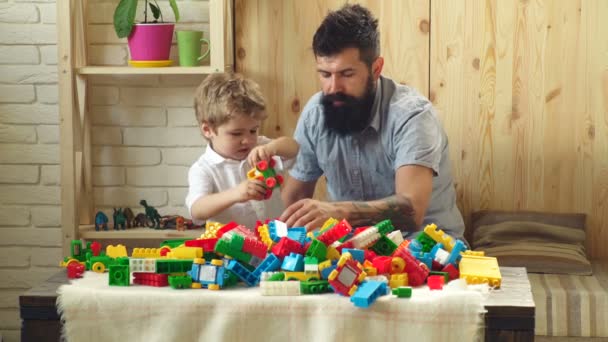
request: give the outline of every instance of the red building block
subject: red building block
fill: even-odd
[[[443,276],[437,275],[432,275],[427,278],[427,284],[431,290],[442,290],[444,283],[445,279]]]

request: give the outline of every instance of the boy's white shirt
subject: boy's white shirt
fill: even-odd
[[[192,206],[196,200],[203,196],[228,190],[237,186],[247,178],[246,174],[252,168],[246,160],[238,161],[224,158],[217,153],[208,145],[205,152],[201,156],[190,168],[188,175],[189,190],[185,202],[191,215]],[[273,219],[279,217],[284,208],[280,195],[280,189],[275,189],[271,198],[267,200],[257,201],[253,200],[235,204],[215,216],[208,218],[208,221],[226,223],[234,221],[247,227],[253,229],[257,220]],[[272,140],[264,136],[258,136],[257,146],[269,143]],[[293,164],[293,159],[283,164],[284,167]],[[193,220],[194,224],[201,224],[205,221]],[[280,166],[275,168],[279,170]]]

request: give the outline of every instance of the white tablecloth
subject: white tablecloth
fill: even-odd
[[[240,287],[215,291],[200,289],[174,290],[170,288],[156,288],[143,286],[115,287],[108,286],[108,275],[86,272],[85,277],[63,286],[59,290],[58,305],[64,320],[64,335],[68,341],[102,342],[119,341],[274,341],[365,341],[369,342],[392,341],[473,341],[483,336],[483,291],[462,290],[456,291],[431,291],[424,287],[414,289],[412,299],[402,299],[392,295],[382,296],[372,307],[365,309],[355,307],[348,298],[337,294],[307,295],[287,297],[271,297],[261,296],[259,287],[249,288]]]

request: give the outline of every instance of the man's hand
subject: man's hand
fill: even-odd
[[[288,227],[306,227],[307,231],[313,230],[321,227],[322,225],[328,218],[333,217],[337,219],[343,219],[343,211],[336,205],[331,203],[310,199],[303,199],[294,203],[287,208],[280,217],[280,220],[286,223]]]

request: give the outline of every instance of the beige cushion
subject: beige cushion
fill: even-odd
[[[585,239],[585,222],[586,216],[582,214],[561,214],[530,212],[481,211],[473,214],[473,222],[472,247],[476,250],[483,250],[489,256],[497,257],[500,266],[522,266],[532,273],[550,273],[580,275],[592,275],[591,264],[586,256],[584,247]]]

